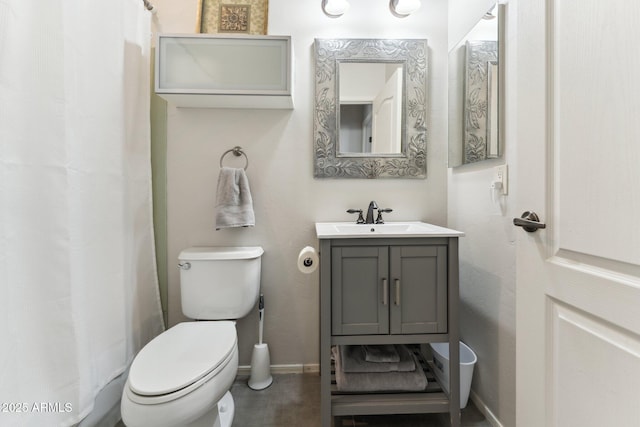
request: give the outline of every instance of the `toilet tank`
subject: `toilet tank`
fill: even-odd
[[[264,251],[261,247],[192,247],[183,250],[179,255],[181,297],[183,314],[191,319],[202,320],[217,320],[238,319],[246,316],[254,306],[259,296],[261,272],[261,257]]]

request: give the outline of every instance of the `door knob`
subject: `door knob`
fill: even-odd
[[[542,229],[546,228],[546,224],[540,222],[538,215],[532,211],[525,211],[521,216],[521,218],[514,218],[513,221],[514,225],[518,226],[523,227],[525,231],[530,232],[534,232],[542,228]]]

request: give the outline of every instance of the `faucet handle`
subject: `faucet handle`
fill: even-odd
[[[382,213],[389,213],[393,211],[391,208],[385,208],[383,209],[378,209],[378,213],[376,221],[375,220],[376,224],[384,224],[384,221],[382,217]]]
[[[349,209],[345,212],[350,213],[358,213],[358,217],[356,223],[359,224],[364,224],[365,222],[364,218],[363,217],[363,211],[360,209]]]

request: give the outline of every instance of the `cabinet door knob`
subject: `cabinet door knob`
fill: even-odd
[[[388,303],[388,283],[386,278],[383,278],[382,281],[382,304],[386,306]]]
[[[395,300],[394,302],[396,306],[399,306],[400,304],[400,294],[401,296],[400,287],[400,280],[398,279],[394,279],[395,291]]]

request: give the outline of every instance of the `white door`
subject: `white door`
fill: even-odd
[[[378,94],[373,102],[372,139],[371,152],[376,153],[401,153],[401,126],[402,104],[402,68],[398,68],[386,82],[383,88]]]
[[[516,30],[515,123],[511,117],[517,139],[517,180],[518,206],[523,210],[536,211],[547,227],[531,234],[521,229],[517,234],[517,427],[555,426],[560,427],[640,427],[640,53],[640,0],[519,0],[508,3],[517,18]]]

